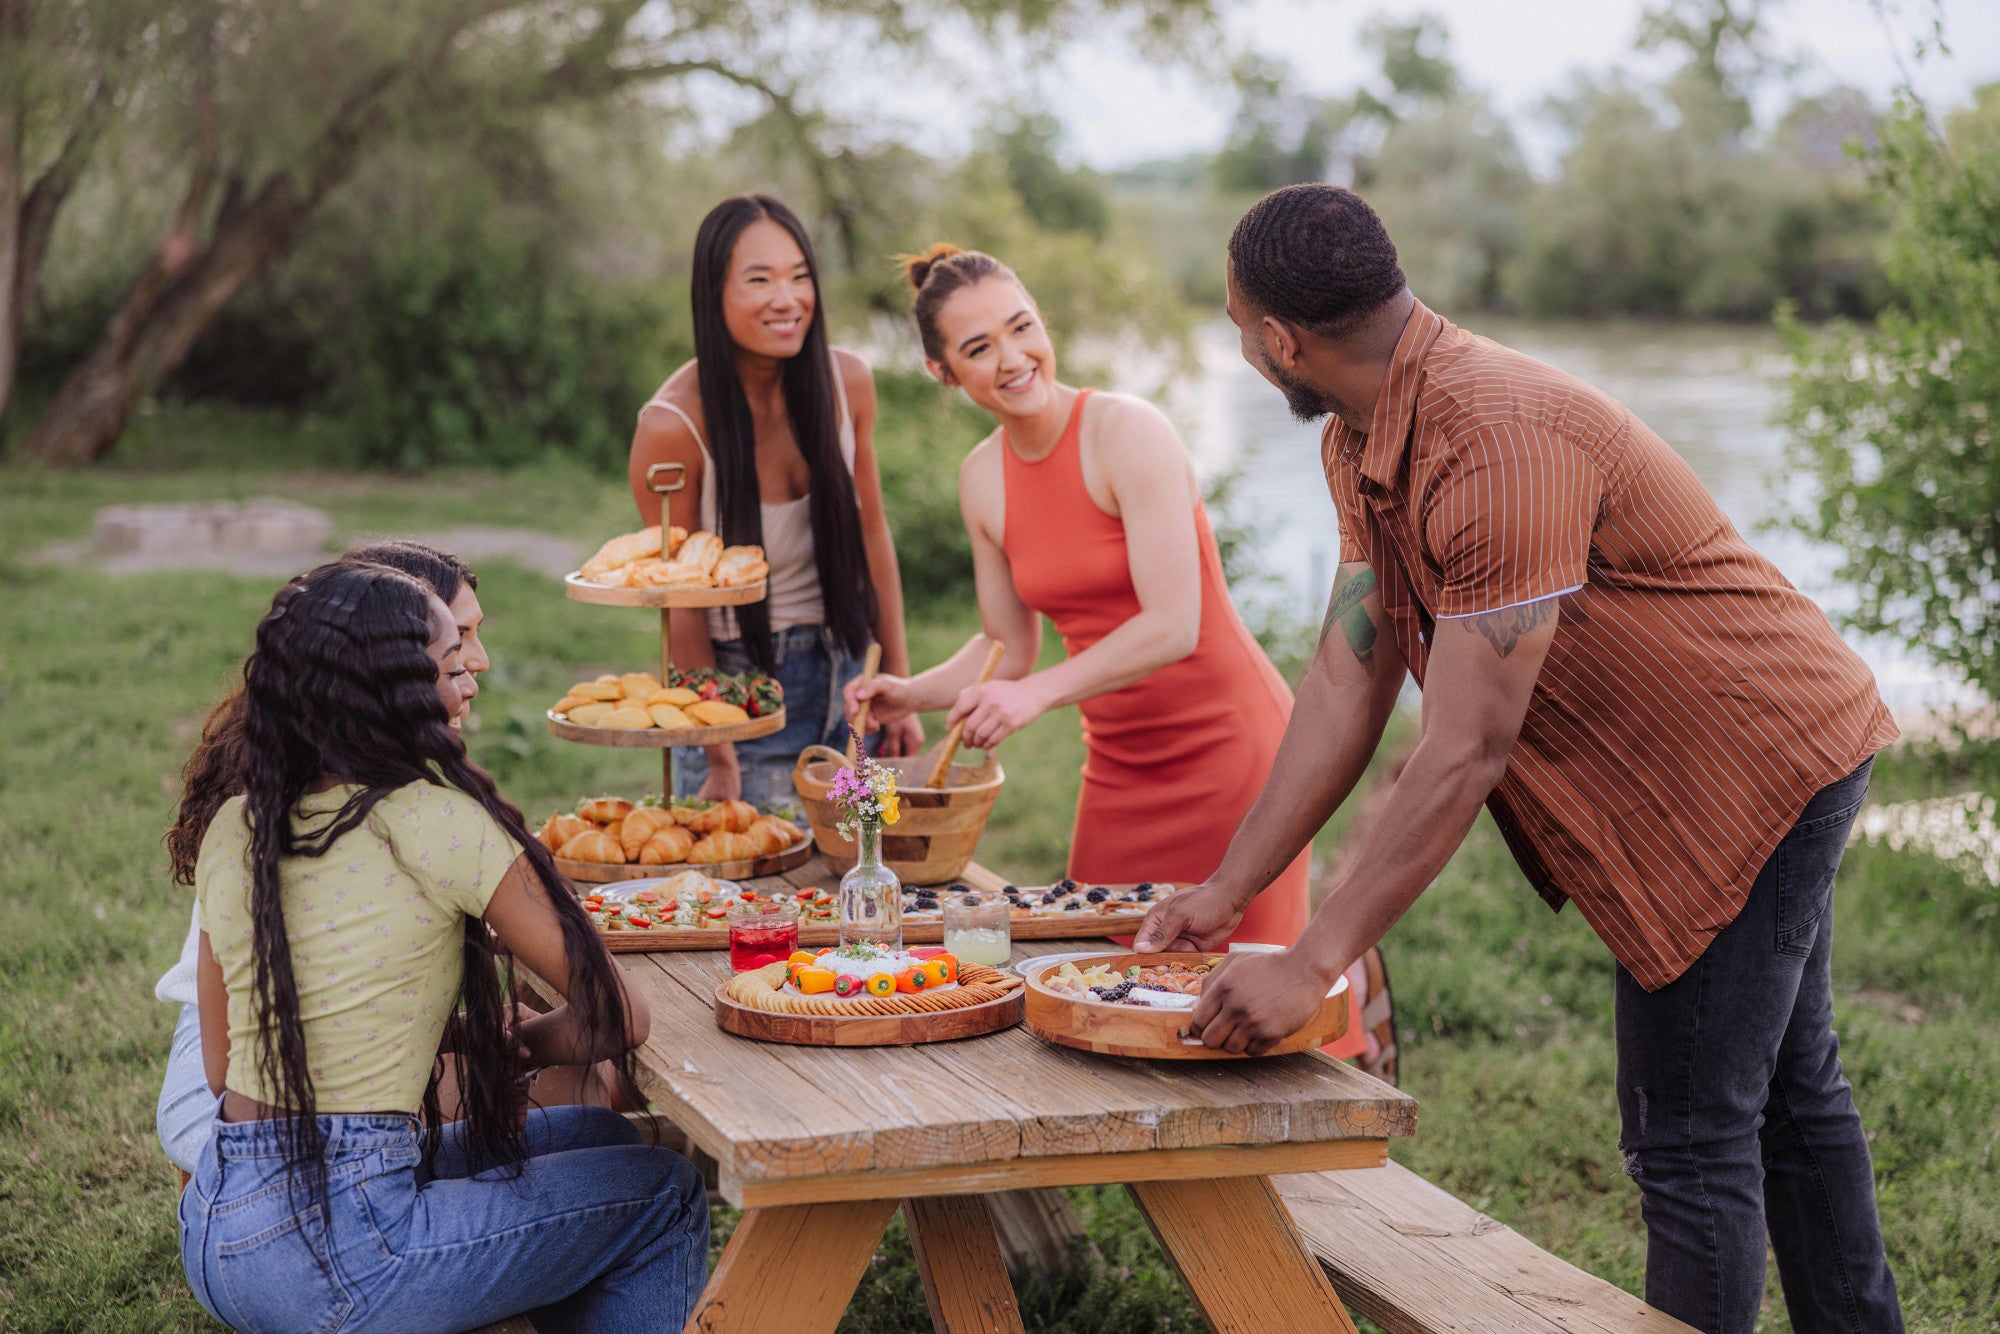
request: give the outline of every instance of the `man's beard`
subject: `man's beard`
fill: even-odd
[[[1314,424],[1327,415],[1338,411],[1338,405],[1324,396],[1302,379],[1275,363],[1268,353],[1259,349],[1267,375],[1281,391],[1291,413],[1299,422],[1309,425]]]

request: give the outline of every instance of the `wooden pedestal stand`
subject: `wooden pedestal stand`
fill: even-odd
[[[782,710],[738,724],[693,729],[621,731],[580,727],[551,716],[547,724],[552,735],[577,743],[621,747],[657,747],[663,749],[663,800],[671,802],[675,793],[675,748],[748,740],[780,732],[786,724],[786,711]],[[663,588],[607,588],[589,583],[572,574],[565,579],[565,594],[573,600],[600,605],[659,608],[661,633],[660,678],[663,685],[671,682],[671,617],[673,609],[737,606],[763,601],[767,594],[767,581],[741,587]],[[668,526],[664,497],[685,488],[685,467],[677,463],[653,464],[648,470],[647,487],[662,497],[662,523]]]

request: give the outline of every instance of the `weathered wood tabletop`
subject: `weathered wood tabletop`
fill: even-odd
[[[642,1084],[657,1108],[718,1162],[721,1196],[747,1211],[705,1292],[690,1331],[832,1331],[896,1206],[902,1203],[938,1329],[1012,1331],[1022,1328],[981,1193],[1033,1187],[1127,1183],[1217,1333],[1253,1329],[1352,1330],[1346,1315],[1268,1181],[1270,1174],[1380,1166],[1388,1137],[1414,1133],[1415,1100],[1349,1067],[1314,1053],[1239,1062],[1174,1063],[1104,1057],[1052,1046],[1018,1027],[989,1036],[907,1047],[817,1048],[762,1043],[724,1033],[712,1018],[714,989],[730,975],[726,951],[615,955],[650,1005],[652,1031],[640,1057]],[[750,883],[759,889],[836,881],[818,858],[784,877]],[[1014,959],[1097,947],[1090,941],[1016,941]]]

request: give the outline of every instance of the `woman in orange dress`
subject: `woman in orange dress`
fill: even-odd
[[[1032,299],[1012,272],[990,256],[939,245],[909,265],[928,370],[998,418],[999,428],[971,452],[960,473],[961,507],[973,545],[982,631],[949,660],[911,678],[883,676],[847,687],[849,716],[872,699],[870,724],[893,724],[915,712],[950,709],[949,722],[965,721],[965,744],[988,749],[1050,709],[1080,705],[1087,751],[1067,869],[1081,882],[1196,884],[1212,873],[1267,774],[1289,717],[1292,694],[1232,607],[1209,520],[1186,451],[1168,419],[1140,398],[1064,386],[1056,378],[1055,353]],[[1304,853],[1250,905],[1232,941],[1290,945],[1307,921],[1309,854]],[[1068,652],[1063,663],[1035,672],[1044,614],[1054,622]],[[1007,646],[994,680],[973,684],[992,641]]]

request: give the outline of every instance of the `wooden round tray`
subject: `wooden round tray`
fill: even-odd
[[[735,587],[680,588],[642,588],[606,587],[585,581],[574,571],[564,577],[565,594],[573,600],[600,605],[657,608],[701,608],[734,606],[763,601],[767,595],[767,581]]]
[[[574,724],[546,710],[545,715],[550,733],[561,739],[600,746],[659,749],[673,747],[702,746],[750,740],[782,731],[786,724],[786,711],[781,708],[776,712],[736,724],[666,730],[657,727],[637,730],[611,729]]]
[[[1180,953],[1142,954],[1121,952],[1030,961],[1018,967],[1025,982],[1025,1024],[1035,1035],[1056,1044],[1109,1055],[1174,1060],[1243,1059],[1241,1055],[1209,1047],[1180,1035],[1188,1019],[1188,1011],[1160,1010],[1094,1001],[1079,1001],[1046,986],[1041,975],[1067,961],[1083,968],[1100,962],[1120,971],[1134,962],[1144,965],[1221,960],[1222,954]],[[1308,1024],[1264,1054],[1277,1055],[1316,1049],[1346,1033],[1349,1007],[1346,978],[1340,978]]]
[[[716,863],[683,862],[665,865],[613,864],[578,861],[559,857],[555,859],[558,870],[573,883],[602,884],[629,880],[658,878],[686,870],[700,871],[716,879],[735,880],[780,874],[803,864],[813,856],[814,846],[811,837],[802,835],[791,847],[781,852],[751,859],[742,859]]]
[[[864,1015],[840,1016],[773,1013],[745,1006],[726,995],[727,980],[716,990],[714,1012],[717,1025],[726,1031],[746,1038],[797,1045],[852,1047],[914,1044],[952,1040],[997,1032],[1022,1021],[1025,989],[1017,987],[999,998],[957,1010],[916,1014],[882,1016]]]

